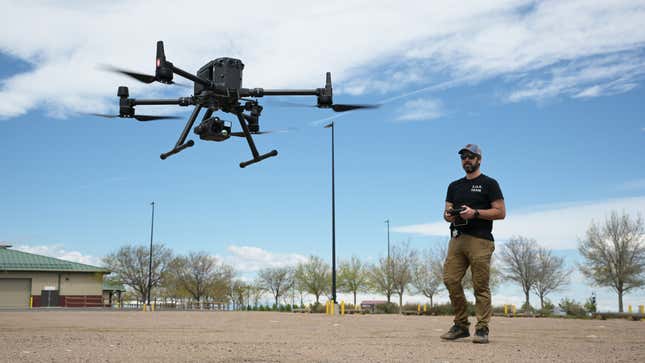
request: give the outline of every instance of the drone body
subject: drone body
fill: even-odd
[[[209,62],[199,69],[196,76],[177,67],[166,59],[162,40],[157,45],[156,71],[154,76],[127,71],[115,68],[110,69],[145,83],[159,82],[167,84],[174,84],[173,79],[175,74],[194,82],[194,95],[175,99],[139,99],[129,98],[129,89],[123,85],[118,88],[119,106],[119,115],[95,115],[107,117],[133,118],[139,121],[149,121],[177,117],[139,115],[135,115],[135,105],[164,105],[195,106],[173,150],[160,155],[162,160],[195,144],[192,140],[186,140],[191,129],[202,109],[206,109],[200,124],[194,128],[194,132],[203,140],[214,141],[223,141],[233,136],[246,138],[253,156],[251,160],[239,164],[241,168],[279,154],[276,149],[262,155],[258,152],[251,135],[266,133],[260,131],[259,120],[263,107],[254,99],[248,99],[248,97],[257,98],[267,96],[317,96],[316,107],[333,109],[337,113],[356,109],[377,107],[373,105],[345,105],[333,104],[331,74],[327,72],[325,87],[314,89],[283,89],[271,90],[260,88],[242,88],[244,65],[241,60],[233,58],[218,58]],[[212,116],[216,110],[236,115],[243,132],[233,132],[231,123]]]

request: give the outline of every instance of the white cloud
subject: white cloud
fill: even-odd
[[[294,266],[300,262],[306,261],[307,257],[303,255],[294,253],[285,254],[273,253],[259,247],[231,245],[227,249],[229,255],[220,257],[226,263],[232,265],[236,270],[242,273],[256,272],[263,268],[276,267]]]
[[[592,220],[599,222],[604,220],[614,210],[620,212],[625,211],[631,214],[640,213],[645,216],[645,197],[635,197],[631,198],[614,199],[605,201],[573,203],[553,206],[539,206],[531,210],[517,211],[509,211],[504,221],[494,221],[493,234],[497,240],[505,240],[514,235],[520,235],[536,239],[542,246],[554,249],[576,249],[578,238],[583,238]],[[448,234],[448,224],[443,221],[438,221],[422,224],[401,226],[392,228],[395,232],[427,235],[444,236]]]
[[[642,79],[645,74],[645,59],[639,59],[639,55],[628,52],[579,61],[575,61],[563,66],[549,68],[547,74],[536,80],[520,81],[521,87],[509,95],[508,100],[514,102],[526,99],[543,99],[556,96],[560,94],[566,94],[576,98],[586,98],[623,93],[637,87],[636,81]]]
[[[441,117],[443,113],[441,100],[420,98],[408,101],[399,109],[400,116],[395,119],[398,121],[426,121],[435,119]]]
[[[12,2],[0,0],[3,33],[0,39],[0,50],[30,63],[30,70],[3,80],[0,87],[0,117],[15,117],[42,105],[51,115],[62,116],[71,111],[94,111],[115,110],[114,93],[118,85],[135,85],[133,81],[97,70],[96,65],[108,63],[143,72],[151,72],[156,40],[165,39],[167,56],[175,65],[192,72],[207,61],[220,56],[240,57],[245,63],[245,86],[273,88],[292,87],[305,88],[322,86],[325,71],[333,71],[336,88],[350,94],[393,92],[464,77],[479,79],[509,75],[520,81],[515,100],[564,94],[586,97],[627,91],[639,81],[643,73],[641,50],[645,41],[645,5],[642,0],[568,1],[499,0],[472,1],[466,6],[455,6],[453,0],[411,1],[394,4],[388,1],[338,1],[304,5],[296,0],[275,2],[251,1],[244,3],[252,12],[239,11],[239,4],[193,1],[190,6],[201,10],[188,16],[177,16],[175,1],[115,1],[98,5],[82,2]],[[616,69],[595,82],[585,81],[584,85],[561,85],[563,76],[535,84],[529,72],[555,66],[590,57],[597,60],[615,56],[615,62],[605,68]],[[134,97],[151,96],[151,92],[161,92],[162,87],[137,85],[130,90]],[[576,82],[585,69],[577,69],[566,81]],[[624,63],[634,65],[626,74],[617,71]]]
[[[37,246],[19,245],[14,248],[16,250],[34,254],[57,258],[63,260],[81,263],[94,266],[101,266],[102,264],[100,257],[89,255],[85,255],[78,251],[70,251],[65,249],[63,245],[57,244],[52,245],[41,245]]]

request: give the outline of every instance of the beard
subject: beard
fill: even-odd
[[[462,165],[463,168],[466,173],[471,173],[475,172],[479,169],[480,165],[480,163],[481,162],[477,161],[473,163],[466,163]]]

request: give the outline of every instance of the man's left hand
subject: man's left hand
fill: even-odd
[[[474,219],[475,217],[475,209],[473,209],[466,205],[463,205],[461,206],[465,208],[465,210],[461,212],[460,213],[461,218],[465,220]]]

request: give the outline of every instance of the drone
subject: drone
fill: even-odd
[[[199,125],[192,130],[203,140],[221,142],[233,137],[245,137],[254,158],[243,162],[238,165],[242,168],[279,154],[276,149],[260,155],[255,145],[252,135],[268,133],[271,131],[260,131],[259,119],[263,108],[255,98],[267,96],[317,96],[317,104],[311,106],[338,112],[343,112],[360,109],[374,108],[379,105],[351,104],[333,104],[332,92],[331,73],[327,72],[324,88],[308,89],[279,89],[243,88],[242,84],[244,64],[239,59],[224,57],[212,60],[200,68],[194,75],[177,67],[166,59],[163,41],[158,41],[156,51],[156,68],[154,76],[111,67],[108,70],[125,75],[147,84],[158,82],[166,84],[177,84],[172,80],[175,74],[194,82],[194,95],[175,99],[140,99],[130,98],[128,87],[118,86],[119,115],[92,114],[98,116],[112,118],[132,118],[138,121],[149,121],[179,118],[174,116],[135,115],[135,105],[164,105],[195,106],[176,144],[173,149],[160,155],[162,160],[195,145],[193,140],[186,141],[189,133],[202,109],[206,110]],[[232,132],[232,122],[223,120],[213,115],[217,110],[237,116],[242,132]]]

